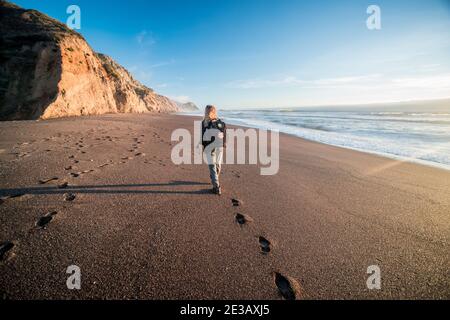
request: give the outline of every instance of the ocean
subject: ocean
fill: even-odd
[[[282,132],[310,140],[332,145],[381,155],[396,159],[429,165],[450,170],[450,112],[441,111],[437,112],[373,111],[337,111],[291,109],[229,110],[220,110],[220,117],[228,123],[242,126],[266,129],[276,129]]]

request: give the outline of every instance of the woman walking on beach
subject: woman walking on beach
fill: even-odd
[[[204,119],[202,122],[202,146],[208,160],[208,163],[211,181],[213,188],[212,190],[214,194],[220,195],[222,191],[219,180],[222,167],[223,153],[226,146],[226,124],[218,118],[216,106],[209,105],[205,109],[205,114]]]

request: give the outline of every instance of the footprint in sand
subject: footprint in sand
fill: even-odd
[[[74,201],[76,199],[76,195],[71,193],[66,193],[68,194],[64,194],[64,200],[70,202]]]
[[[241,173],[236,171],[232,171],[233,176],[236,178],[241,178]]]
[[[233,198],[232,200],[231,198],[232,205],[235,207],[241,206],[243,203],[241,200]]]
[[[59,179],[58,177],[51,177],[53,178],[39,180],[38,183],[41,184],[46,184],[50,182],[55,181]]]
[[[8,241],[0,244],[0,261],[2,261],[6,260],[11,251],[14,247],[15,246],[14,243]]]
[[[18,157],[21,158],[30,157],[30,153],[25,153],[27,152],[18,154]]]
[[[235,217],[236,222],[240,225],[242,226],[248,223],[249,223],[253,222],[253,219],[249,216],[244,214],[238,213],[237,213]]]
[[[267,254],[271,252],[272,246],[271,242],[269,240],[262,236],[260,236],[259,239],[259,243],[261,248],[261,252],[264,254]]]
[[[43,229],[45,229],[49,223],[53,220],[53,218],[57,213],[56,211],[52,211],[41,217],[36,223],[36,227]]]
[[[274,280],[275,284],[277,287],[279,292],[284,299],[289,300],[297,300],[301,298],[302,292],[301,287],[297,281],[291,277],[285,276],[279,273],[275,273],[274,276]]]
[[[64,189],[68,187],[68,182],[64,182],[64,183],[58,185],[59,190],[60,189]]]

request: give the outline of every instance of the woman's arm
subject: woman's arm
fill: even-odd
[[[223,141],[223,147],[226,148],[227,140],[227,128],[225,122],[224,124],[224,128],[223,132],[224,136]]]

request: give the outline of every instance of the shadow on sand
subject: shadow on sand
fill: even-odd
[[[131,184],[105,185],[69,185],[64,188],[60,188],[56,185],[41,187],[30,187],[10,189],[0,189],[0,197],[13,198],[22,196],[27,194],[38,195],[65,194],[65,193],[88,194],[192,194],[194,195],[211,194],[211,188],[190,191],[176,190],[149,190],[146,188],[159,187],[195,186],[201,186],[210,185],[207,183],[196,182],[190,181],[172,181],[168,183]],[[140,190],[136,190],[135,188],[144,188]]]

